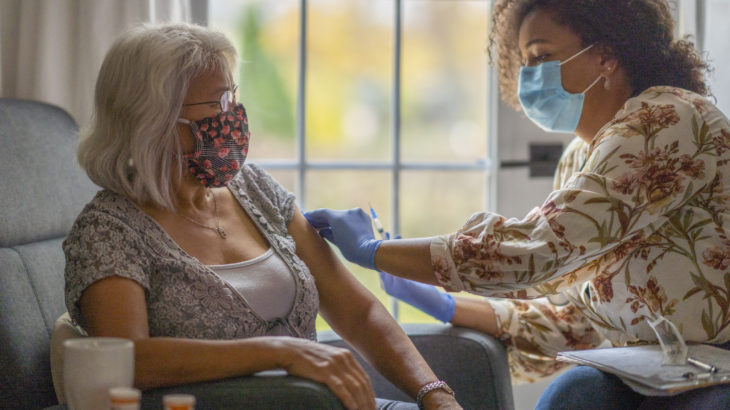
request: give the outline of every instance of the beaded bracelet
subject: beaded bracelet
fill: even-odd
[[[432,391],[437,389],[441,389],[445,391],[455,397],[454,391],[449,387],[445,381],[439,380],[432,382],[428,383],[422,386],[419,390],[416,397],[416,402],[419,409],[424,410],[423,400],[426,395]]]

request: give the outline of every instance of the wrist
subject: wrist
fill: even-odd
[[[455,301],[452,295],[445,293],[442,293],[442,297],[444,309],[440,317],[436,318],[440,320],[445,323],[450,322],[453,318],[455,311]]]
[[[435,396],[428,400],[429,402],[439,400],[440,401],[446,398],[444,394],[451,396],[452,400],[455,399],[455,395],[452,389],[442,380],[427,383],[419,388],[416,398],[416,402],[420,410],[426,409],[425,402],[428,397],[435,395]]]
[[[422,404],[424,409],[461,409],[456,400],[455,397],[445,391],[439,389],[430,393],[422,399]]]
[[[375,255],[380,245],[382,244],[383,240],[375,239],[371,239],[361,244],[358,250],[359,256],[357,261],[355,262],[364,267],[369,269],[376,270],[375,263]]]
[[[262,345],[266,346],[259,350],[263,356],[269,358],[273,363],[272,368],[288,370],[298,359],[299,350],[298,352],[299,343],[303,342],[305,339],[299,340],[282,337],[264,337],[270,340]]]

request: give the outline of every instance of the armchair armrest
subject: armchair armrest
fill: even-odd
[[[514,409],[512,390],[506,351],[501,342],[486,334],[470,329],[441,324],[402,324],[403,329],[440,379],[446,380],[456,393],[457,401],[466,409]],[[325,385],[306,379],[288,375],[282,370],[259,372],[255,375],[148,390],[142,393],[142,409],[160,409],[163,395],[177,393],[193,394],[196,398],[196,410],[252,409],[272,410],[285,409],[306,409],[345,410],[340,401]],[[370,377],[377,397],[408,402],[413,400],[382,376],[356,353],[355,355]],[[323,331],[318,334],[319,341],[340,347],[351,348],[334,331]],[[66,406],[61,405],[51,408],[55,410],[65,410]]]
[[[439,378],[445,380],[456,393],[457,402],[465,409],[514,409],[511,382],[506,350],[501,342],[489,335],[470,329],[444,324],[414,324],[402,324],[403,329]],[[414,401],[382,376],[358,355],[356,356],[370,377],[377,397],[405,401]],[[318,334],[319,342],[350,348],[334,331],[323,331]]]
[[[338,398],[324,385],[311,380],[288,375],[282,370],[262,371],[252,376],[238,377],[208,382],[203,382],[164,388],[160,388],[144,391],[142,395],[142,409],[158,409],[162,407],[162,397],[167,394],[180,393],[191,394],[196,397],[196,410],[213,409],[217,410],[234,409],[238,410],[253,409],[269,410],[290,409],[310,409],[345,410]]]

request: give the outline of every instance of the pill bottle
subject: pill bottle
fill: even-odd
[[[113,387],[109,389],[110,410],[140,410],[141,393],[139,389],[128,387]]]
[[[188,394],[170,394],[163,396],[163,406],[164,410],[194,410],[196,401],[195,396]]]

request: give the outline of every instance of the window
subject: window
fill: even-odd
[[[490,208],[493,169],[489,120],[493,86],[488,68],[487,35],[490,1],[484,0],[431,1],[427,0],[209,0],[208,25],[227,34],[234,41],[242,59],[239,72],[240,100],[247,107],[252,134],[250,160],[259,163],[298,197],[302,209],[328,208],[374,207],[387,230],[405,237],[428,236],[451,232],[476,210]],[[368,288],[389,305],[376,273],[352,265],[348,266]],[[401,321],[427,321],[433,319],[407,305],[399,304]]]
[[[688,36],[698,50],[702,51],[704,59],[710,63],[711,71],[706,79],[719,109],[727,115],[730,111],[730,77],[726,68],[730,61],[730,50],[726,44],[730,34],[730,27],[726,23],[730,17],[730,3],[726,0],[670,0],[670,4],[673,8],[674,16],[678,23],[676,27],[676,34],[681,37]]]
[[[703,13],[704,22],[701,40],[701,44],[703,51],[707,52],[707,57],[714,70],[709,77],[709,82],[712,92],[717,100],[717,105],[724,114],[730,114],[730,76],[727,68],[730,64],[730,49],[727,45],[727,40],[730,36],[730,27],[727,23],[730,19],[730,3],[726,0],[708,0],[700,4],[705,6]]]

